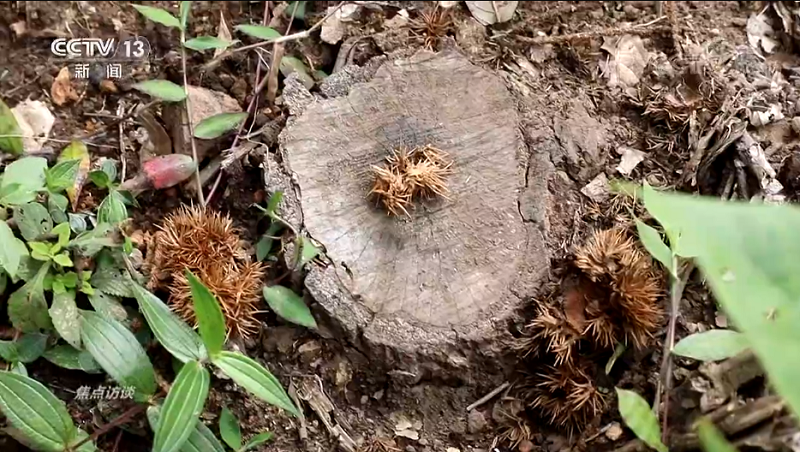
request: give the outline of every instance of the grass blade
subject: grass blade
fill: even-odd
[[[194,137],[202,139],[213,139],[219,137],[228,132],[236,128],[248,117],[248,113],[222,113],[204,119],[194,128]]]

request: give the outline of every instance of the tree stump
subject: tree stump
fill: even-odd
[[[435,54],[423,51],[407,59],[385,62],[370,81],[353,86],[347,96],[313,102],[299,117],[293,118],[281,136],[283,162],[293,174],[306,231],[324,246],[330,265],[312,269],[304,283],[315,300],[353,343],[392,366],[420,378],[422,368],[464,367],[474,355],[492,354],[492,344],[508,328],[507,321],[547,273],[548,255],[544,245],[541,222],[524,220],[519,200],[526,199],[525,210],[539,212],[524,218],[544,217],[547,184],[526,182],[530,154],[521,137],[515,101],[497,76],[474,65],[455,51]],[[391,216],[368,196],[374,179],[371,168],[381,165],[395,148],[432,145],[450,154],[453,174],[448,177],[449,198],[416,204],[408,217]]]

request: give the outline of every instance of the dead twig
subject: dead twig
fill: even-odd
[[[469,412],[473,410],[483,404],[487,402],[499,394],[504,390],[510,386],[510,382],[505,382],[499,386],[467,407],[465,411]]]
[[[88,134],[82,136],[75,139],[81,141],[87,140],[104,132],[109,128],[118,124],[136,115],[141,111],[146,110],[160,102],[160,100],[155,100],[138,107],[134,107],[126,113],[124,115],[115,117],[114,121],[104,125],[98,129]]]

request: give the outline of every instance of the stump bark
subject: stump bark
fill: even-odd
[[[515,101],[497,76],[476,66],[455,51],[441,53],[420,52],[409,58],[384,63],[369,82],[355,85],[346,96],[314,102],[299,117],[292,119],[280,138],[283,161],[295,181],[305,230],[323,245],[330,265],[312,269],[304,282],[311,296],[351,341],[413,379],[422,378],[423,368],[464,367],[476,355],[491,355],[497,351],[496,340],[508,329],[507,321],[547,273],[548,259],[540,221],[526,221],[521,213],[520,199],[526,199],[526,218],[545,216],[546,183],[527,183],[530,152],[522,141]],[[447,180],[450,198],[415,204],[408,217],[390,217],[368,194],[373,180],[372,165],[381,165],[394,148],[432,145],[448,153],[454,164]]]

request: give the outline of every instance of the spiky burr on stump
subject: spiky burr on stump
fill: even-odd
[[[521,305],[523,299],[545,274],[549,259],[544,248],[541,225],[523,221],[518,204],[523,193],[534,209],[544,212],[545,190],[543,184],[525,185],[529,151],[521,139],[515,103],[500,78],[476,66],[457,53],[421,52],[408,59],[386,62],[369,82],[353,86],[347,96],[312,103],[301,116],[293,120],[281,136],[284,163],[295,176],[304,225],[310,235],[324,246],[331,265],[314,268],[304,281],[311,294],[354,343],[411,374],[432,363],[460,366],[477,353],[486,353],[499,333],[508,329],[504,320]],[[395,165],[402,154],[419,166],[446,157],[426,195],[392,207],[373,196],[378,191],[388,191],[388,164]],[[425,161],[418,156],[423,152],[432,152]],[[479,352],[476,346],[489,345]]]

